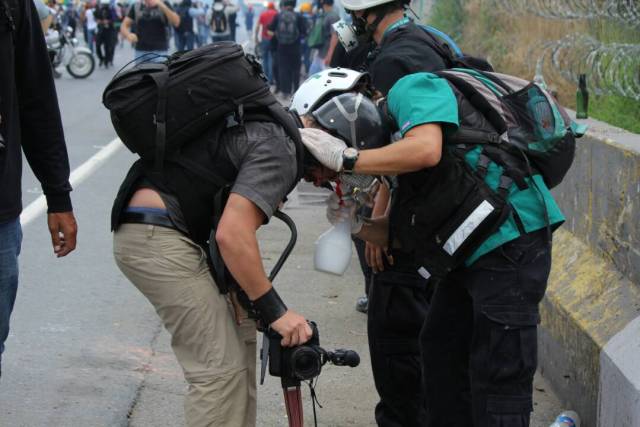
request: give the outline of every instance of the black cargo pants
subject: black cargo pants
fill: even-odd
[[[426,418],[425,397],[422,381],[421,357],[419,339],[421,329],[428,310],[428,294],[427,281],[417,274],[413,259],[406,255],[394,253],[395,265],[373,276],[373,282],[369,294],[368,319],[368,332],[370,355],[374,380],[380,399],[375,409],[375,417],[379,427],[406,427],[423,426]]]
[[[424,349],[425,386],[428,405],[428,427],[528,427],[532,410],[532,384],[537,365],[537,325],[540,319],[539,304],[545,293],[551,262],[551,251],[545,229],[521,237],[504,245],[481,258],[470,267],[457,270],[436,287],[421,336],[421,343]]]

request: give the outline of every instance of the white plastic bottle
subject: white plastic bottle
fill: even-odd
[[[580,427],[580,419],[577,413],[573,411],[563,411],[556,419],[554,423],[549,427]]]
[[[314,268],[319,271],[342,276],[347,269],[350,263],[352,255],[351,224],[350,220],[346,220],[338,223],[321,235],[315,243],[314,264]]]

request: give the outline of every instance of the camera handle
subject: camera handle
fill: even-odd
[[[282,378],[281,381],[284,395],[284,399],[289,423],[289,427],[304,427],[304,422],[302,398],[300,387],[301,383],[299,380]],[[290,255],[297,241],[297,230],[295,224],[291,218],[278,209],[273,215],[286,224],[291,233],[291,237],[281,256],[273,267],[269,275],[269,281],[272,282],[275,278]],[[269,339],[267,335],[268,329],[263,332],[263,341],[261,355],[261,373],[260,384],[263,384],[268,364],[269,346]]]
[[[273,281],[288,258],[293,250],[297,240],[297,229],[295,224],[291,218],[280,210],[276,210],[273,216],[277,218],[286,224],[290,231],[291,235],[290,239],[288,243],[283,252],[276,263],[273,267],[269,275],[269,281],[273,283]]]

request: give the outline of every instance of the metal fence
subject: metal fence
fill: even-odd
[[[591,88],[597,94],[614,94],[640,101],[640,24],[640,0],[488,0],[490,6],[500,13],[507,13],[512,16],[532,15],[551,20],[581,20],[617,30],[627,31],[635,35],[630,43],[622,42],[616,43],[602,42],[594,34],[580,33],[570,34],[560,39],[535,48],[537,61],[549,64],[567,80],[577,83],[579,74],[584,73],[588,74]]]

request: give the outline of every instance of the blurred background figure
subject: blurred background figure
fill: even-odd
[[[215,0],[211,8],[208,21],[210,26],[211,38],[212,42],[227,41],[234,40],[235,34],[235,18],[232,24],[231,16],[236,14],[239,8],[234,4],[230,2],[222,0]],[[232,34],[232,25],[234,26]]]
[[[247,33],[247,34],[251,34],[253,30],[255,13],[253,7],[254,6],[249,5],[245,10],[244,15],[245,13],[245,25]]]
[[[196,12],[195,20],[197,29],[197,33],[195,42],[197,47],[203,46],[209,43],[210,33],[210,27],[207,18],[209,7],[207,4],[199,0],[196,5]]]
[[[95,42],[97,27],[97,23],[95,17],[95,2],[86,2],[83,11],[81,14],[81,19],[83,26],[85,37],[85,41],[92,54],[95,54]]]
[[[268,29],[277,14],[274,2],[269,2],[266,9],[260,14],[255,34],[255,41],[256,49],[260,54],[264,71],[270,85],[274,85],[275,81],[273,77],[273,65],[272,34],[270,34]]]
[[[171,27],[178,27],[180,23],[180,18],[178,14],[174,12],[169,3],[164,2],[157,0],[141,0],[130,7],[128,14],[124,19],[121,28],[121,32],[134,47],[135,51],[135,59],[143,58],[146,61],[163,61],[168,54],[169,42],[167,35]],[[135,25],[135,32],[132,31],[132,25]]]
[[[73,4],[69,4],[65,6],[64,11],[62,18],[62,23],[63,27],[71,27],[71,37],[74,38],[76,37],[76,31],[78,23],[79,18],[79,14],[77,10]]]
[[[301,38],[302,59],[302,63],[304,67],[305,76],[307,76],[309,73],[311,62],[311,48],[309,45],[308,40],[315,23],[312,4],[308,2],[306,2],[300,5],[300,13],[304,20],[306,29],[305,33],[305,37]]]
[[[112,3],[111,0],[100,0],[99,6],[95,12],[94,16],[97,24],[96,45],[96,51],[99,61],[99,66],[105,66],[105,68],[113,65],[113,60],[115,47],[117,40],[117,34],[115,24],[119,19],[118,12],[115,7],[115,2]]]
[[[204,13],[204,11],[194,6],[191,0],[183,0],[178,7],[176,11],[180,18],[180,22],[179,26],[175,28],[175,42],[176,50],[179,51],[191,50],[194,48],[195,38],[196,37],[194,29],[194,17],[200,16],[200,13]]]
[[[317,50],[315,56],[311,65],[310,74],[314,74],[321,71],[327,67],[330,63],[332,55],[337,43],[337,36],[334,36],[333,24],[340,20],[339,13],[334,8],[334,0],[319,0],[322,10],[322,15],[317,20],[315,25],[320,27],[319,31],[314,27],[314,32],[319,32],[321,41]]]
[[[277,89],[287,101],[291,94],[296,91],[299,85],[301,66],[301,39],[306,36],[306,27],[305,22],[301,15],[294,11],[296,4],[296,0],[284,0],[282,3],[282,9],[275,17],[269,27],[270,34],[275,36],[277,43],[276,59],[278,72]]]

